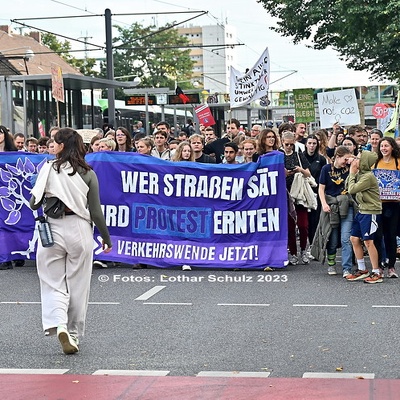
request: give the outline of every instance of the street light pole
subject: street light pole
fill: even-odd
[[[106,54],[107,76],[107,80],[114,80],[114,68],[112,48],[112,28],[111,13],[110,9],[105,9],[105,22],[106,44]],[[115,89],[110,87],[109,86],[107,95],[108,103],[108,123],[113,126],[115,117]]]

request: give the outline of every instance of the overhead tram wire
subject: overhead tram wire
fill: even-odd
[[[138,40],[142,40],[155,35],[174,28],[175,27],[184,23],[200,17],[208,13],[205,11],[201,11],[201,14],[187,19],[183,21],[178,22],[171,25],[158,30],[140,38],[138,38]],[[116,46],[113,48],[117,49],[121,48],[120,46]]]
[[[117,48],[113,47],[113,49],[124,50],[129,50],[150,49],[178,49],[183,48],[181,49],[192,48],[198,48],[218,46],[221,47],[221,45],[188,45],[190,46],[184,45],[186,46],[159,46],[145,47],[141,46],[135,47],[125,47]],[[63,51],[56,51],[53,50],[49,51],[35,52],[36,55],[49,54],[61,54],[65,52]],[[101,47],[103,48],[89,49],[86,50],[82,49],[68,50],[69,53],[75,52],[94,51],[99,51],[105,48],[106,47]],[[240,46],[244,45],[239,43],[239,44],[230,45],[226,45],[226,47],[239,46]]]
[[[14,19],[10,21],[24,27],[37,30],[43,32],[61,37],[65,39],[91,46],[97,47],[98,50],[105,49],[105,45],[99,45],[87,42],[60,34],[48,31],[44,29],[35,27],[19,21],[24,21],[33,19],[38,20],[58,19],[73,18],[82,18],[104,16],[104,14],[98,14],[94,15],[67,16],[53,17],[44,17],[30,18]],[[176,23],[172,25],[159,30],[153,33],[137,39],[142,40],[146,38],[162,32],[173,28],[179,25],[207,14],[207,11],[196,11],[201,15],[197,15],[186,20]],[[171,12],[161,12],[159,13],[136,13],[112,14],[116,16],[140,15],[171,14],[176,14]],[[188,13],[194,13],[195,11],[189,12],[178,12],[179,14]],[[114,49],[118,49],[119,46],[115,46]]]
[[[200,17],[201,16],[208,13],[208,11],[198,10],[199,11],[176,12],[154,12],[132,13],[120,13],[112,14],[112,16],[135,16],[154,15],[158,15],[181,14],[186,14],[201,13]],[[75,15],[63,16],[43,17],[39,17],[19,18],[12,21],[21,21],[38,20],[61,19],[76,18],[99,17],[104,17],[106,14],[92,14],[90,15]]]
[[[89,45],[99,48],[95,50],[103,49],[105,48],[104,44],[103,46],[87,42],[74,38],[73,38],[60,34],[45,30],[46,29],[38,28],[18,21],[14,19],[10,21],[12,22],[28,28],[37,30],[43,32],[61,37],[65,39],[88,45]]]

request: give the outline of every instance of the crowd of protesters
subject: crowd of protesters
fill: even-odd
[[[398,278],[395,268],[398,250],[397,241],[400,210],[400,202],[396,200],[378,200],[381,207],[363,209],[362,199],[371,198],[372,185],[361,189],[358,183],[372,169],[398,170],[400,153],[397,142],[392,138],[383,136],[380,130],[357,125],[348,127],[346,131],[336,123],[330,130],[320,129],[313,132],[303,123],[281,123],[278,128],[256,124],[246,131],[237,119],[227,121],[225,134],[218,138],[213,128],[189,124],[191,129],[171,127],[165,120],[152,125],[151,132],[146,133],[142,123],[136,124],[131,132],[124,127],[103,126],[87,145],[87,152],[108,151],[136,152],[166,160],[232,164],[256,162],[259,157],[273,151],[281,151],[284,156],[288,209],[288,263],[293,265],[309,263],[314,257],[322,263],[328,262],[328,275],[338,275],[337,252],[341,247],[341,274],[348,280],[363,280],[368,283],[378,283],[383,281],[384,269],[388,270],[387,277]],[[5,127],[0,127],[0,151],[11,151],[22,150],[30,152],[54,154],[54,135],[60,129],[55,127],[50,130],[48,137],[26,139],[23,134],[18,133],[13,136]],[[311,179],[315,205],[311,207],[291,197],[292,185],[297,185],[299,176],[305,180]],[[368,271],[361,256],[360,248],[371,253],[372,273]],[[360,214],[372,216],[364,219],[360,227],[367,229],[369,234],[360,236],[356,228]],[[370,167],[365,166],[361,158],[366,152],[371,153],[367,163]],[[11,261],[0,264],[1,269],[13,268]],[[369,183],[377,179],[369,173]],[[101,266],[108,266],[105,262],[95,260]]]

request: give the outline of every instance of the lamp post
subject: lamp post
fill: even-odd
[[[34,56],[35,55],[33,51],[28,47],[22,47],[18,48],[15,48],[3,50],[0,51],[0,60],[4,59],[5,60],[13,60],[20,59],[24,60],[24,61],[25,68],[27,75],[29,75],[29,71],[28,69],[27,62],[31,60]],[[23,50],[21,49],[25,49],[25,53],[23,54],[17,54],[19,53],[13,54],[3,54],[6,52],[18,50]]]

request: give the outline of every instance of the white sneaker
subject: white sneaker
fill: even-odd
[[[99,260],[95,260],[94,262],[93,260],[93,265],[94,267],[103,268],[108,268],[108,267],[107,263]]]
[[[335,266],[329,266],[328,269],[328,274],[331,275],[337,275],[337,272]]]
[[[309,264],[310,262],[308,255],[306,251],[307,250],[303,250],[301,253],[301,260],[303,264]]]
[[[75,342],[71,337],[66,328],[60,326],[58,327],[57,328],[57,336],[59,341],[60,341],[64,354],[73,354],[79,351],[79,349],[76,343]]]
[[[345,278],[350,275],[351,275],[351,271],[347,270],[344,270],[343,273],[343,278]]]
[[[294,265],[298,265],[298,263],[299,261],[297,256],[295,255],[290,254],[289,257],[289,264]]]
[[[182,268],[183,271],[191,271],[191,267],[188,265],[183,265]]]

